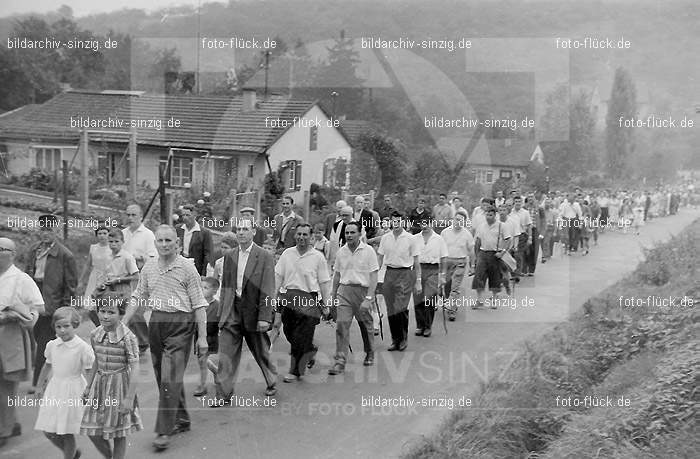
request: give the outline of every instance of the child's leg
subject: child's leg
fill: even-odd
[[[77,451],[75,437],[73,434],[64,434],[66,435],[61,435],[63,443],[63,449],[64,459],[74,459],[76,455],[76,449]]]
[[[63,450],[64,445],[63,436],[50,432],[44,432],[44,434],[48,440],[58,448],[62,450]]]
[[[125,455],[127,442],[126,441],[126,437],[114,438],[114,451],[112,457],[114,459],[123,459],[127,456]]]
[[[109,441],[100,436],[94,435],[96,436],[88,436],[100,454],[101,454],[106,458],[111,458],[117,456],[113,456],[112,449]],[[116,440],[115,442],[115,448],[116,446]]]

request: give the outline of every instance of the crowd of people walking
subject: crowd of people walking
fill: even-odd
[[[277,371],[270,355],[274,338],[281,330],[291,347],[289,368],[282,381],[297,384],[314,365],[318,347],[314,342],[315,327],[324,319],[336,322],[336,342],[333,365],[326,372],[332,376],[346,372],[352,320],[357,320],[363,343],[365,367],[375,365],[376,339],[387,323],[391,342],[386,351],[405,352],[409,342],[409,306],[413,303],[417,337],[431,338],[436,310],[453,322],[461,306],[496,308],[494,298],[512,295],[514,283],[535,275],[538,264],[554,262],[555,254],[587,256],[606,230],[637,235],[648,220],[677,213],[680,207],[699,204],[693,185],[645,191],[573,190],[569,192],[521,193],[518,189],[484,198],[469,213],[458,195],[441,194],[433,206],[425,197],[402,213],[387,195],[375,211],[364,196],[335,203],[334,209],[313,225],[296,212],[291,195],[282,198],[282,212],[273,218],[272,232],[260,226],[253,208],[242,208],[232,231],[217,236],[220,247],[214,247],[215,237],[198,218],[195,205],[181,207],[181,225],[146,228],[139,205],[127,206],[124,228],[98,227],[84,267],[79,271],[75,256],[59,241],[60,220],[52,214],[38,217],[39,240],[28,248],[24,272],[14,265],[19,250],[13,240],[0,237],[0,396],[4,404],[0,420],[0,446],[22,433],[13,406],[5,402],[17,397],[18,383],[32,377],[31,390],[41,402],[35,427],[69,459],[81,456],[74,435],[87,435],[102,456],[118,458],[126,455],[126,437],[142,428],[135,379],[144,356],[150,354],[159,397],[153,446],[159,451],[169,447],[172,436],[191,430],[183,379],[191,352],[196,355],[201,375],[194,396],[206,396],[209,369],[214,377],[214,408],[231,405],[244,340],[262,373],[268,398],[277,394]],[[86,319],[95,324],[87,343],[75,333]],[[466,303],[464,285],[469,277],[477,300]]]

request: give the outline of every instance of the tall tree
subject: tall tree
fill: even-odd
[[[634,84],[628,71],[621,67],[616,70],[609,101],[606,119],[606,140],[607,160],[606,169],[611,178],[620,178],[625,172],[627,163],[634,151],[635,146],[634,137],[634,128],[624,127],[624,121],[636,118],[636,92]]]
[[[359,149],[369,155],[377,165],[380,177],[380,187],[379,196],[389,193],[400,192],[406,191],[407,177],[407,160],[402,148],[397,141],[375,133],[362,135],[359,140]]]
[[[316,79],[316,86],[322,91],[321,100],[324,106],[329,107],[334,116],[346,115],[350,119],[357,118],[363,113],[363,80],[356,73],[356,67],[360,61],[358,52],[355,48],[353,38],[345,38],[345,33],[342,29],[331,47],[327,47],[328,53],[328,61],[320,66]]]

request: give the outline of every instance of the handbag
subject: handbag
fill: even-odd
[[[507,250],[500,252],[498,246],[500,242],[501,230],[502,225],[503,224],[499,223],[499,231],[497,239],[496,256],[500,261],[503,266],[507,268],[511,272],[516,271],[517,267],[517,262]]]

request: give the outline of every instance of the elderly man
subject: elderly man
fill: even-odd
[[[182,207],[181,215],[184,224],[177,227],[176,229],[182,251],[182,255],[186,258],[192,259],[197,270],[200,276],[206,276],[206,265],[211,261],[213,250],[213,245],[211,233],[206,228],[202,228],[196,220],[194,215],[195,207],[189,204]]]
[[[145,305],[153,311],[149,323],[149,335],[152,363],[159,390],[159,399],[155,430],[157,435],[153,445],[157,450],[167,449],[171,435],[190,430],[190,419],[186,408],[183,378],[191,350],[195,325],[198,332],[197,349],[199,354],[206,353],[208,349],[206,326],[206,308],[209,304],[204,297],[199,274],[193,264],[180,254],[179,240],[175,229],[168,225],[160,225],[155,234],[159,259],[152,258],[147,261],[141,272],[137,288],[133,293],[123,321],[127,325],[140,305]]]
[[[335,205],[335,213],[329,213],[325,218],[325,230],[324,235],[329,241],[338,243],[342,234],[339,228],[341,225],[342,220],[341,211],[343,208],[347,206],[346,202],[342,200],[338,200]]]
[[[14,264],[16,253],[16,247],[13,241],[7,238],[0,238],[0,299],[0,447],[5,445],[9,437],[21,435],[21,426],[17,421],[15,406],[8,403],[17,396],[19,382],[30,378],[32,366],[30,330],[38,318],[38,314],[44,310],[44,302],[40,290],[30,276],[18,269]]]
[[[261,247],[263,247],[267,237],[267,232],[265,227],[258,222],[255,216],[256,210],[251,207],[244,207],[239,211],[241,219],[249,220],[253,222],[256,229],[255,234],[253,240],[254,243]]]
[[[289,383],[296,381],[303,376],[307,365],[313,358],[317,349],[313,344],[314,333],[322,312],[327,313],[330,306],[330,278],[325,257],[320,251],[314,250],[310,244],[311,236],[311,226],[305,222],[297,226],[296,231],[297,246],[284,250],[277,263],[275,269],[275,281],[279,298],[277,306],[279,318],[276,314],[276,319],[281,319],[285,335],[291,346],[290,370],[282,381]],[[319,293],[327,304],[325,308],[320,306]],[[279,320],[274,322],[278,326]]]
[[[138,204],[128,205],[126,212],[126,217],[127,225],[122,231],[124,238],[124,242],[123,249],[134,256],[138,269],[141,270],[146,262],[152,258],[157,258],[158,254],[155,244],[155,234],[143,224],[143,213],[141,208]],[[133,317],[129,325],[130,330],[135,334],[138,340],[140,352],[144,354],[147,350],[149,346],[149,342],[148,329],[146,319],[143,314],[145,308],[139,308]]]
[[[40,215],[38,219],[40,241],[30,247],[28,261],[25,270],[31,276],[42,293],[44,299],[45,309],[39,316],[34,327],[34,337],[36,342],[33,383],[32,387],[36,386],[41,369],[45,361],[44,353],[47,343],[56,337],[51,317],[57,308],[65,306],[71,306],[71,300],[76,293],[78,275],[74,256],[58,239],[61,230],[58,219],[55,215]]]

